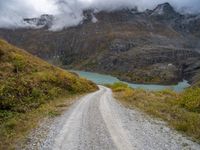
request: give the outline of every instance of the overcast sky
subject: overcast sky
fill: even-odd
[[[157,5],[161,3],[168,2],[172,4],[177,10],[186,10],[186,12],[194,13],[200,13],[200,0],[0,0],[0,27],[5,27],[22,26],[21,20],[25,17],[36,17],[42,14],[52,14],[57,16],[57,23],[54,28],[59,28],[62,26],[70,26],[75,25],[82,20],[82,10],[89,8],[95,8],[99,10],[111,10],[120,8],[125,7],[133,7],[138,6],[139,10],[150,9],[154,8]],[[62,18],[65,17],[64,21]],[[73,12],[73,18],[72,14]]]

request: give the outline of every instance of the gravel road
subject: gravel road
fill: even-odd
[[[46,124],[42,123],[40,128],[38,128],[35,132],[31,134],[30,140],[25,149],[52,150],[200,150],[200,145],[191,141],[168,127],[164,122],[153,119],[140,112],[141,111],[127,109],[120,104],[113,98],[111,90],[103,86],[99,86],[101,90],[87,95],[83,97],[72,106],[61,116]],[[46,136],[41,137],[44,131],[44,127],[47,132]]]

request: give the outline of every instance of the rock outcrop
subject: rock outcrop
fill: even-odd
[[[150,14],[150,16],[159,17],[159,19],[171,19],[176,18],[180,16],[180,14],[176,12],[172,6],[168,3],[163,3],[165,4],[161,4],[156,7]]]
[[[43,14],[45,15],[42,15],[38,18],[24,18],[23,22],[26,24],[27,24],[27,26],[38,28],[49,28],[51,27],[53,23],[54,17],[53,15]]]

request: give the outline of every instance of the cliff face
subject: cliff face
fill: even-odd
[[[158,6],[153,10],[147,10],[144,12],[139,12],[135,9],[125,9],[112,12],[102,12],[94,13],[91,9],[84,12],[85,19],[80,25],[55,32],[49,31],[48,29],[51,25],[51,20],[53,20],[53,16],[43,16],[39,19],[32,18],[39,24],[43,23],[41,28],[35,29],[22,29],[10,30],[0,29],[0,37],[1,37],[18,46],[26,49],[33,54],[50,61],[56,64],[63,65],[74,68],[113,74],[125,80],[134,82],[151,83],[162,83],[164,84],[175,83],[183,78],[189,79],[191,82],[196,81],[193,76],[198,76],[198,71],[200,67],[200,27],[200,17],[197,15],[182,15],[177,12],[167,3]],[[28,22],[34,23],[30,18]],[[23,20],[27,22],[28,19]]]

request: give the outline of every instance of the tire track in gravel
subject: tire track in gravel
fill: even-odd
[[[52,129],[46,139],[42,142],[36,143],[37,144],[32,143],[32,145],[37,145],[37,147],[30,147],[27,149],[50,150],[200,150],[200,145],[191,141],[187,137],[183,137],[182,135],[171,129],[164,122],[153,119],[136,110],[131,110],[126,108],[117,102],[113,97],[111,90],[103,86],[99,86],[100,90],[96,92],[87,95],[83,97],[72,106],[61,116],[57,118],[55,122],[48,128]]]

